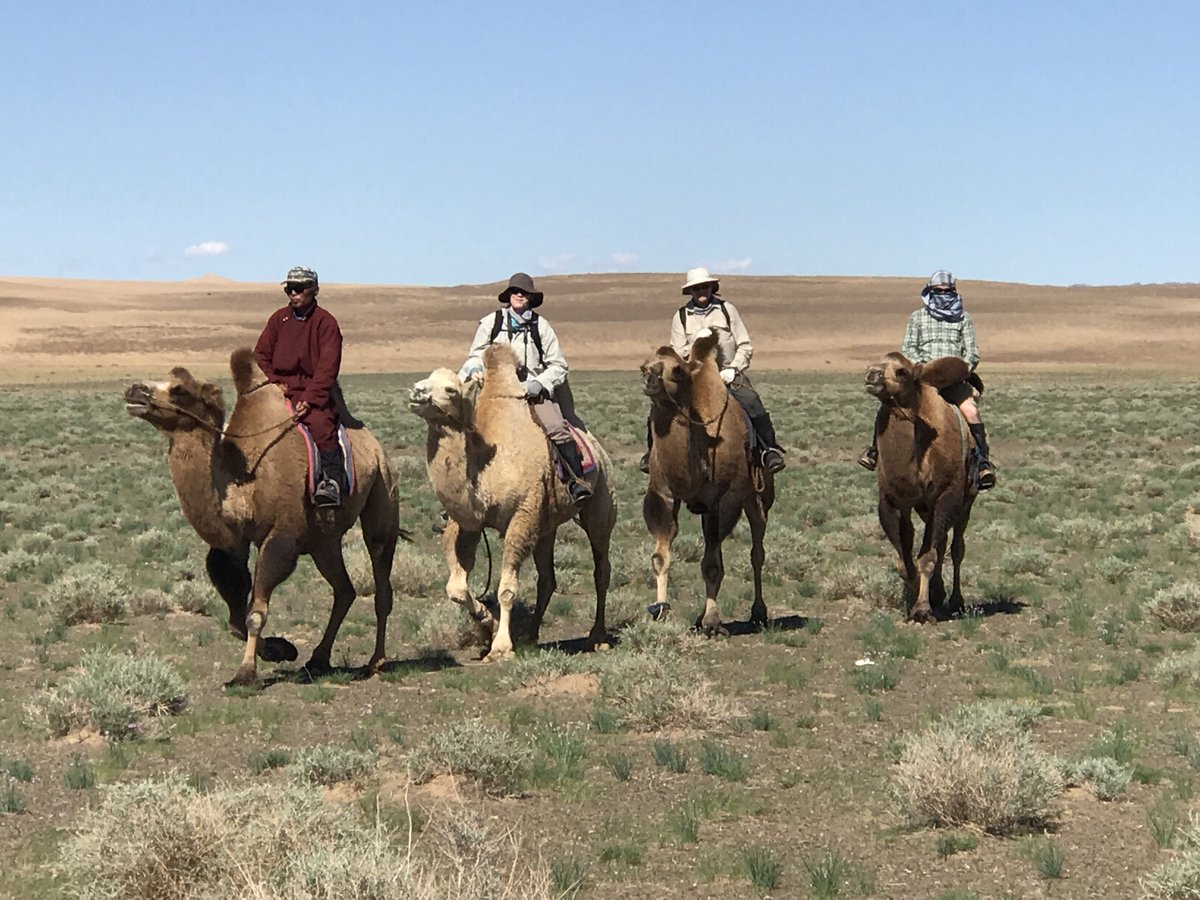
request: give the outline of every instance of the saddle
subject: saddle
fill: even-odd
[[[580,456],[581,462],[581,474],[585,475],[595,470],[597,465],[595,456],[589,443],[584,439],[582,430],[568,421],[567,425]],[[565,483],[570,481],[571,473],[567,471],[563,462],[553,450],[554,444],[547,439],[550,444],[555,464],[556,473],[560,480]]]
[[[300,422],[296,422],[295,427],[305,441],[307,466],[307,487],[310,499],[314,495],[321,476],[320,454],[308,428]],[[352,447],[344,424],[339,423],[337,435],[338,439],[338,446],[343,458],[343,470],[345,474],[341,487],[343,498],[351,496],[355,489],[355,482]],[[291,400],[285,400],[289,413],[293,412]]]

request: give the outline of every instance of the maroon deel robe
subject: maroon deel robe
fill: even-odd
[[[343,340],[336,318],[324,308],[316,304],[305,319],[298,319],[289,305],[271,315],[255,347],[257,361],[269,381],[282,385],[293,404],[303,399],[311,409],[302,421],[310,430],[319,450],[330,451],[337,449],[336,435],[338,419],[332,404],[332,390],[339,374]]]

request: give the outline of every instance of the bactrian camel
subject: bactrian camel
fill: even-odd
[[[938,389],[965,380],[971,372],[966,362],[956,357],[946,357],[915,365],[900,353],[890,352],[866,371],[866,390],[881,401],[877,422],[878,442],[878,512],[881,526],[898,553],[898,569],[905,586],[906,601],[913,602],[908,616],[915,622],[934,622],[933,606],[942,603],[941,572],[948,532],[952,529],[951,558],[954,570],[950,607],[960,609],[963,603],[960,584],[961,566],[965,550],[964,537],[977,491],[967,469],[975,447],[970,432],[958,411],[939,394]],[[926,525],[919,555],[913,560],[914,529],[910,515],[914,509]]]
[[[334,638],[356,595],[342,556],[341,537],[358,519],[371,560],[375,586],[376,642],[368,667],[372,672],[384,661],[386,625],[393,603],[390,575],[399,530],[397,485],[394,472],[375,437],[365,428],[349,429],[357,488],[336,511],[315,509],[308,496],[306,446],[288,414],[282,389],[267,382],[248,347],[233,352],[230,362],[238,397],[227,426],[221,387],[197,380],[185,368],[173,368],[167,381],[152,384],[134,383],[124,394],[127,413],[148,421],[169,438],[168,464],[183,513],[209,547],[206,564],[208,575],[229,608],[230,631],[245,642],[243,659],[230,684],[249,684],[256,681],[256,655],[268,661],[295,660],[297,649],[283,638],[263,636],[272,592],[292,573],[301,554],[309,555],[334,592],[333,608],[323,636],[306,666],[313,671],[328,670]],[[252,580],[249,568],[250,546],[258,548]]]
[[[432,486],[449,517],[443,538],[449,572],[446,589],[449,598],[463,605],[478,625],[483,642],[491,646],[484,658],[493,662],[512,654],[510,623],[521,565],[532,552],[538,575],[533,631],[535,641],[548,603],[555,588],[554,545],[558,526],[574,518],[588,535],[592,553],[597,612],[587,643],[593,648],[606,642],[605,604],[610,578],[609,548],[616,515],[616,500],[611,481],[611,462],[591,433],[584,436],[598,464],[587,477],[594,496],[577,507],[554,471],[548,439],[533,417],[516,371],[516,361],[509,346],[500,343],[485,350],[483,383],[474,402],[455,372],[441,367],[414,385],[410,392],[410,409],[428,423],[427,453],[428,471]],[[468,580],[484,527],[496,529],[504,540],[498,587],[499,621],[470,591]]]
[[[752,462],[747,416],[722,381],[716,361],[717,334],[709,329],[700,332],[686,361],[669,346],[660,347],[641,367],[645,392],[652,402],[650,418],[653,435],[650,457],[649,485],[643,503],[644,520],[655,541],[652,564],[657,581],[657,602],[666,605],[672,542],[677,533],[680,504],[700,515],[705,545],[702,566],[706,594],[705,609],[698,624],[708,633],[725,632],[716,603],[724,575],[722,544],[744,512],[750,527],[754,596],[750,617],[752,624],[767,624],[767,610],[762,593],[763,541],[774,496],[774,475]]]

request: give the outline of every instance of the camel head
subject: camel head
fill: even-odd
[[[131,415],[146,420],[160,430],[168,433],[191,430],[206,425],[218,431],[223,427],[225,410],[221,388],[215,384],[197,381],[186,368],[175,367],[166,381],[153,384],[135,383],[129,386],[124,393],[126,411]]]
[[[643,380],[643,391],[654,403],[666,403],[677,406],[686,402],[690,398],[691,374],[688,363],[669,346],[661,346],[654,355],[643,362],[640,368]]]
[[[970,374],[970,368],[966,362],[956,357],[944,357],[922,364],[912,364],[902,353],[890,352],[877,363],[868,368],[865,378],[866,391],[882,401],[888,400],[902,406],[912,405],[919,393],[920,385],[926,385],[938,389],[966,380]]]
[[[471,427],[474,417],[473,406],[467,398],[464,386],[456,373],[446,367],[435,370],[426,378],[414,384],[409,393],[409,410],[432,424],[462,428]]]

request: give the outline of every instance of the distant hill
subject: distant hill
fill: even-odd
[[[286,302],[278,284],[238,283],[213,274],[182,282],[117,282],[0,278],[0,378],[9,382],[50,378],[152,376],[180,363],[210,374],[225,373],[230,350],[255,341],[270,312]],[[1200,286],[1193,284],[1058,287],[964,280],[959,284],[976,323],[986,370],[1087,370],[1109,368],[1178,372],[1196,368],[1196,336],[1200,320]],[[797,277],[733,276],[722,279],[722,295],[740,308],[755,343],[754,368],[856,373],[885,351],[898,348],[909,313],[918,306],[922,278]],[[447,287],[324,284],[320,301],[337,315],[346,339],[344,369],[349,372],[410,372],[460,364],[480,318],[496,309],[501,283]],[[632,370],[668,336],[671,318],[682,301],[679,274],[579,274],[536,279],[547,298],[541,310],[555,325],[572,368]]]

